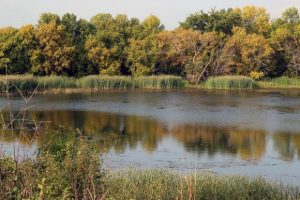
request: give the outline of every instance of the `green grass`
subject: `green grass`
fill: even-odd
[[[282,77],[278,77],[280,78],[269,79],[271,80],[259,81],[257,83],[258,87],[263,88],[300,88],[300,78],[296,78]]]
[[[133,78],[129,76],[106,76],[96,75],[86,76],[78,79],[71,77],[55,76],[51,76],[37,77],[30,75],[10,75],[6,76],[0,76],[0,87],[1,91],[5,91],[8,85],[11,91],[15,91],[17,88],[23,91],[30,91],[34,90],[38,86],[38,91],[59,90],[69,89],[92,90],[99,90],[122,89],[135,89],[133,88],[149,89],[170,90],[184,87],[184,80],[180,77],[164,75],[156,76],[143,77]]]
[[[196,85],[187,84],[185,80],[180,77],[167,75],[147,76],[133,78],[129,76],[115,76],[93,75],[82,77],[77,79],[72,77],[54,76],[37,77],[30,75],[10,75],[6,76],[0,76],[0,89],[3,93],[9,85],[10,91],[16,91],[17,88],[22,91],[33,91],[38,86],[38,91],[48,91],[55,90],[62,91],[70,89],[75,91],[90,90],[116,90],[139,89],[170,90],[184,88],[195,88],[216,89],[231,90],[236,89],[241,90],[259,88],[300,88],[300,78],[294,78],[283,77],[260,81],[255,81],[249,77],[241,76],[229,76],[209,77],[206,81]]]
[[[286,199],[300,199],[300,193],[299,188],[288,187],[277,183],[271,183],[262,178],[248,178],[240,176],[231,176],[217,175],[209,173],[181,174],[173,172],[160,170],[129,170],[127,171],[118,171],[109,173],[106,177],[106,184],[108,185],[107,196],[111,199],[145,199],[149,200],[162,199],[168,200],[179,199],[200,199],[209,200],[213,199],[217,200],[230,199],[256,199],[254,200],[269,199],[277,200]]]
[[[165,75],[161,75],[159,76],[146,76],[138,77],[134,79],[134,84],[135,88],[139,88],[158,89],[174,89],[183,88],[184,86],[184,81],[181,77],[175,76]]]
[[[110,89],[129,89],[133,87],[133,82],[131,77],[121,76],[104,76],[93,75],[89,76],[83,77],[79,79],[78,78],[76,84],[77,88],[90,89],[97,89],[101,90]]]
[[[210,89],[223,89],[227,90],[236,89],[242,90],[247,89],[252,89],[256,87],[255,81],[252,79],[248,77],[242,76],[220,76],[218,77],[211,77],[206,80],[204,84],[204,87]]]

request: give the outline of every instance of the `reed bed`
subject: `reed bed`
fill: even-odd
[[[75,92],[77,91],[92,90],[112,90],[142,89],[169,90],[184,88],[201,88],[212,89],[235,90],[233,89],[244,90],[258,88],[300,88],[300,78],[295,78],[281,77],[263,81],[255,81],[249,77],[241,76],[227,76],[211,77],[204,82],[198,85],[192,85],[186,84],[186,81],[180,77],[167,75],[149,76],[145,76],[134,78],[127,76],[114,76],[92,75],[79,78],[59,76],[47,76],[19,75],[10,75],[6,76],[0,76],[0,89],[3,93],[8,87],[10,91],[16,91],[18,89],[22,91],[33,91],[36,87],[40,91],[52,91],[50,90],[66,91],[70,89]]]
[[[258,87],[263,88],[300,88],[300,78],[296,78],[282,77],[278,77],[280,78],[269,79],[271,80],[259,81],[257,82],[258,86]]]
[[[217,175],[209,173],[197,173],[186,175],[168,171],[160,170],[129,170],[127,171],[120,171],[108,173],[106,180],[106,184],[108,185],[107,196],[110,199],[143,199],[152,200],[159,199],[170,200],[179,199],[183,200],[188,199],[218,200],[229,199],[247,199],[252,200],[270,199],[274,200],[289,199],[300,199],[300,193],[299,188],[294,187],[284,186],[278,183],[271,183],[262,178],[248,178],[240,176],[231,176]]]
[[[134,84],[135,88],[158,89],[174,89],[183,88],[184,86],[184,81],[181,77],[175,76],[165,75],[161,75],[159,76],[146,76],[138,77],[134,79]]]
[[[154,76],[133,78],[128,76],[110,76],[92,75],[83,77],[78,79],[71,77],[55,76],[51,76],[37,77],[30,75],[10,75],[6,76],[0,76],[0,88],[2,92],[6,90],[7,86],[13,91],[17,88],[23,91],[30,91],[34,90],[38,86],[39,91],[72,89],[89,90],[131,89],[137,88],[146,89],[156,89],[169,90],[184,87],[184,81],[181,77],[171,76]]]
[[[220,76],[218,77],[212,77],[207,80],[204,84],[205,87],[209,89],[222,89],[229,90],[236,89],[243,90],[248,89],[252,89],[256,87],[256,84],[254,80],[248,77],[242,76]]]
[[[131,77],[121,76],[106,76],[90,75],[92,76],[88,76],[77,79],[76,84],[77,88],[90,89],[97,89],[101,90],[112,89],[129,89],[133,87],[133,82]]]

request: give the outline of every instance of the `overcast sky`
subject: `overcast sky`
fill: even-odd
[[[114,15],[122,13],[122,14],[126,14],[130,17],[137,17],[142,19],[151,14],[157,15],[169,30],[177,26],[179,21],[183,21],[185,17],[194,12],[201,10],[208,10],[211,8],[218,8],[241,7],[248,5],[262,6],[267,8],[272,18],[279,17],[282,11],[289,7],[297,7],[300,11],[300,0],[0,0],[0,26],[14,26],[19,27],[25,24],[31,23],[35,24],[40,14],[44,12],[51,12],[61,15],[67,12],[75,13],[80,18],[90,19],[94,15],[98,13],[110,13]]]

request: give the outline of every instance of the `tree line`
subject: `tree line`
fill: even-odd
[[[210,76],[227,75],[239,75],[250,76],[254,78],[286,76],[295,77],[300,75],[300,16],[297,8],[289,8],[283,12],[280,18],[272,20],[266,9],[253,6],[247,6],[243,8],[234,8],[217,10],[213,9],[207,12],[201,11],[190,15],[173,30],[166,30],[158,17],[150,16],[142,21],[136,18],[129,18],[125,15],[97,14],[88,21],[84,19],[79,19],[73,14],[67,13],[61,17],[51,13],[45,13],[41,15],[36,25],[29,24],[19,28],[9,27],[0,27],[0,74],[18,74],[31,73],[35,75],[60,75],[77,77],[94,74],[143,76],[161,74],[168,74],[182,76],[192,83],[196,83]]]

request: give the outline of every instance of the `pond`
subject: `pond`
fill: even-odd
[[[32,134],[22,137],[3,132],[0,138],[1,150],[8,154],[13,154],[16,149],[31,155],[42,145],[52,139],[49,135],[52,131],[62,127],[70,128],[94,139],[104,161],[106,167],[116,169],[132,167],[139,168],[158,168],[182,171],[204,170],[216,173],[253,176],[262,176],[268,179],[290,184],[300,185],[300,90],[271,90],[235,91],[182,90],[170,92],[144,91],[134,91],[118,92],[114,91],[95,94],[67,94],[37,95],[32,98],[26,117],[44,122],[43,127],[48,134],[38,136],[32,141]],[[10,110],[18,110],[23,103],[22,97],[11,97],[9,103],[5,97],[1,97],[0,102],[2,110],[7,110],[10,104]]]

